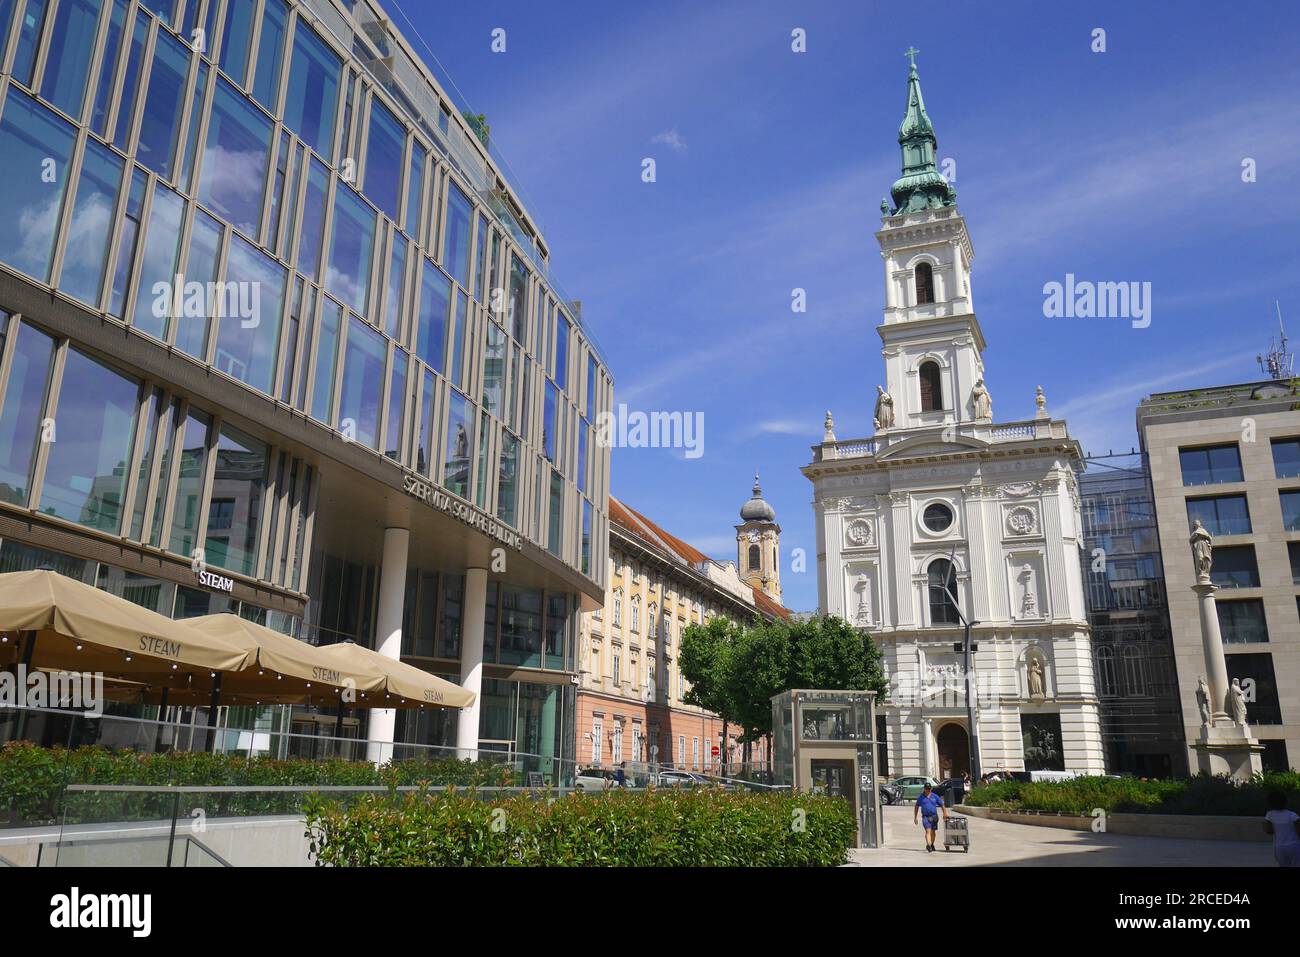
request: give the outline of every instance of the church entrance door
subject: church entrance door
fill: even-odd
[[[968,734],[964,727],[955,723],[949,723],[940,728],[936,736],[940,779],[958,777],[970,771]]]

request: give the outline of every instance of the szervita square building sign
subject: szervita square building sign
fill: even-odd
[[[1034,397],[1036,412],[1025,421],[997,423],[982,361],[985,340],[974,309],[971,276],[973,248],[953,190],[935,167],[935,139],[914,64],[909,75],[907,111],[899,132],[904,172],[882,205],[882,229],[876,234],[885,267],[884,322],[879,326],[886,381],[876,388],[873,437],[839,441],[829,412],[823,441],[802,473],[813,483],[822,609],[868,629],[884,649],[892,690],[885,708],[889,774],[957,775],[971,769],[962,649],[961,614],[974,623],[974,682],[981,769],[1104,771],[1104,756],[1080,566],[1081,530],[1077,476],[1082,452],[1062,421],[1050,418],[1041,389]]]

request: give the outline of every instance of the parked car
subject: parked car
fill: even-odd
[[[890,783],[883,783],[879,785],[879,795],[881,804],[891,806],[900,803],[903,799],[902,794],[902,790],[898,785]]]
[[[679,770],[665,770],[658,773],[656,784],[660,787],[680,787],[691,788],[705,786],[710,783],[701,775]]]
[[[929,784],[932,788],[939,782],[929,776],[904,776],[896,779],[891,783],[899,788],[902,801],[913,801],[922,794],[925,785]]]
[[[612,769],[590,767],[580,770],[575,778],[575,788],[584,791],[604,791],[618,786],[617,781],[616,771]]]

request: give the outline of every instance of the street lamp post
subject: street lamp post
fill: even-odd
[[[968,620],[959,607],[952,579],[954,565],[950,560],[947,572],[947,577],[943,585],[931,584],[930,588],[942,588],[948,602],[961,621],[964,631],[962,642],[953,648],[963,654],[964,683],[968,726],[969,761],[972,784],[979,781],[981,773],[980,762],[979,739],[973,683],[973,652],[979,647],[972,642],[972,627],[980,622]]]

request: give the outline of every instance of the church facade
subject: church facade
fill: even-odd
[[[886,381],[876,387],[874,436],[840,441],[828,411],[823,440],[802,472],[813,484],[821,607],[867,630],[884,650],[891,689],[885,708],[889,773],[946,777],[972,770],[963,644],[964,622],[969,620],[974,645],[972,683],[980,769],[1104,772],[1104,757],[1080,562],[1082,542],[1078,482],[1083,452],[1062,421],[1051,418],[1040,387],[1031,419],[997,422],[983,374],[984,335],[974,310],[971,278],[972,244],[952,188],[935,167],[936,143],[914,62],[908,80],[908,106],[899,134],[904,166],[889,201],[882,201],[882,227],[876,235],[885,267],[884,319],[880,326]]]

